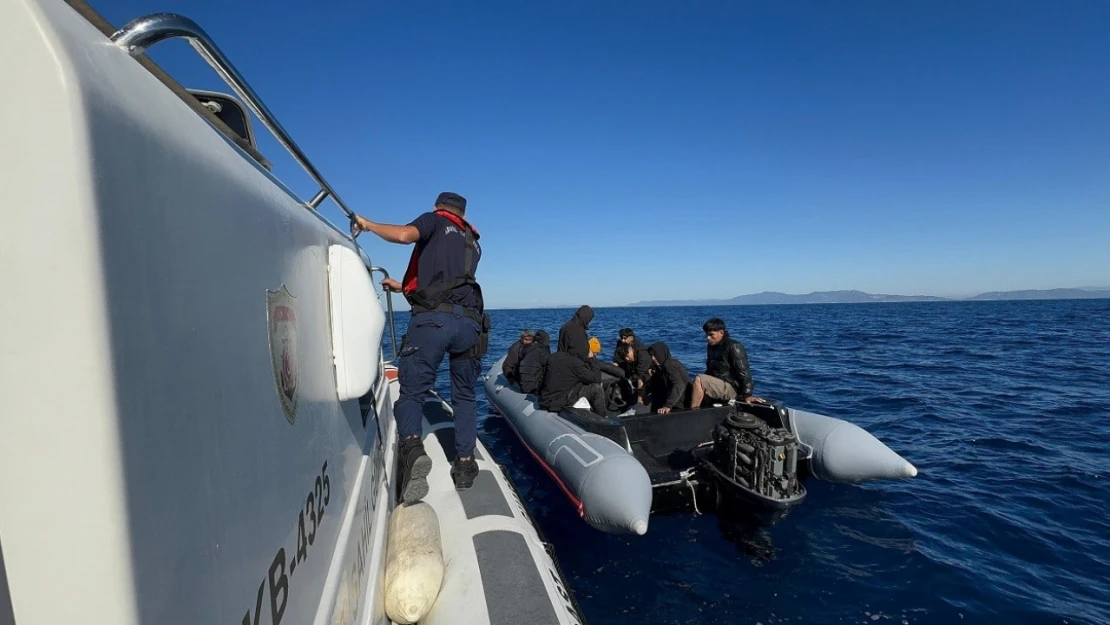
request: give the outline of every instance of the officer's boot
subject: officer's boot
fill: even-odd
[[[463,490],[471,487],[479,471],[475,459],[472,457],[466,460],[456,458],[451,473],[453,479],[457,490]]]
[[[398,452],[402,479],[401,498],[403,503],[411,503],[421,500],[428,492],[428,484],[426,479],[432,468],[432,462],[425,452],[422,441],[419,437],[405,438],[399,443]]]

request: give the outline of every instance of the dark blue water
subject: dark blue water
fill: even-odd
[[[690,308],[599,308],[591,330],[610,354],[618,328],[631,325],[646,343],[663,339],[694,374],[704,369],[704,340],[699,327],[709,316],[721,316],[748,350],[759,396],[781,399],[788,405],[843,418],[864,427],[918,467],[917,478],[849,486],[808,481],[809,498],[779,525],[756,534],[737,533],[710,516],[654,517],[645,537],[606,535],[588,528],[479,393],[479,434],[516,483],[557,554],[591,624],[750,623],[1110,623],[1110,449],[1110,300],[1082,301],[976,302]],[[545,328],[554,336],[573,310],[496,311],[486,371],[524,328]],[[448,392],[445,374],[438,389]]]

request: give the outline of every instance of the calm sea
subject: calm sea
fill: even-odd
[[[961,623],[1110,623],[1110,449],[1110,300],[977,302],[679,308],[600,308],[591,329],[610,354],[619,328],[632,326],[646,343],[663,339],[694,374],[704,368],[704,340],[699,327],[710,316],[720,316],[748,349],[758,395],[782,399],[787,405],[846,419],[865,428],[918,467],[917,478],[850,486],[808,481],[809,498],[778,526],[755,534],[735,532],[712,516],[654,517],[645,537],[609,536],[588,528],[479,393],[479,435],[519,488],[557,554],[590,624],[600,624]],[[501,356],[522,328],[544,328],[554,336],[573,309],[493,311],[495,328],[486,367]],[[445,373],[436,388],[449,397]]]

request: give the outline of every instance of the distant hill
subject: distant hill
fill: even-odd
[[[983,293],[972,297],[959,300],[934,296],[916,295],[912,296],[880,294],[871,294],[856,290],[824,291],[801,294],[791,294],[769,291],[761,293],[742,295],[728,299],[673,300],[648,300],[632,303],[627,306],[680,306],[743,305],[843,303],[917,302],[926,301],[989,301],[1012,300],[1053,299],[1087,299],[1110,298],[1110,287],[1034,290]]]
[[[1007,292],[990,292],[980,294],[967,299],[976,300],[1034,300],[1057,299],[1089,299],[1110,298],[1110,289],[1093,290],[1070,288],[1062,288],[1058,289],[1011,291]]]
[[[807,294],[792,294],[768,291],[760,293],[743,295],[728,299],[678,300],[649,300],[633,303],[628,306],[667,306],[708,305],[754,305],[787,304],[844,303],[892,302],[915,301],[940,301],[946,298],[931,296],[913,296],[878,294],[871,294],[856,290],[812,292]]]

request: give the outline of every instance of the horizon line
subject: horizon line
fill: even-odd
[[[728,303],[727,299],[718,303],[702,304],[666,304],[644,305],[629,304],[617,305],[599,305],[587,304],[592,309],[641,308],[665,308],[732,307],[784,306],[859,305],[939,304],[950,303],[995,303],[1003,301],[1024,301],[1028,302],[1047,301],[1085,301],[1110,299],[1110,291],[1105,297],[1091,298],[1054,298],[1050,297],[1031,299],[1026,298],[1004,299],[996,299],[944,298],[933,300],[903,301],[847,302],[791,302],[748,304]],[[485,309],[489,311],[516,310],[575,310],[584,304],[563,305],[492,307]]]
[[[641,307],[739,306],[815,305],[820,304],[882,304],[1001,301],[1051,301],[1077,299],[1064,297],[1060,298],[1048,297],[1032,299],[1022,298],[990,300],[974,299],[985,294],[1012,294],[1016,293],[1066,291],[1107,292],[1105,298],[1089,298],[1093,299],[1110,299],[1110,286],[1084,286],[1082,287],[1056,287],[1045,289],[1019,289],[1000,291],[982,291],[967,295],[929,295],[921,294],[907,295],[892,293],[871,293],[857,289],[843,289],[820,291],[811,291],[807,293],[790,293],[779,291],[763,291],[718,299],[712,298],[681,300],[642,300],[630,303],[601,305],[585,304],[599,309]],[[797,297],[817,294],[853,292],[876,296],[888,296],[912,298],[934,298],[913,301],[802,302],[783,302],[751,304],[733,303],[735,299],[748,296],[768,294],[784,295]],[[576,309],[584,304],[558,304],[516,305],[487,307],[487,310],[513,310]],[[694,302],[707,301],[703,304],[677,304],[668,302]]]

